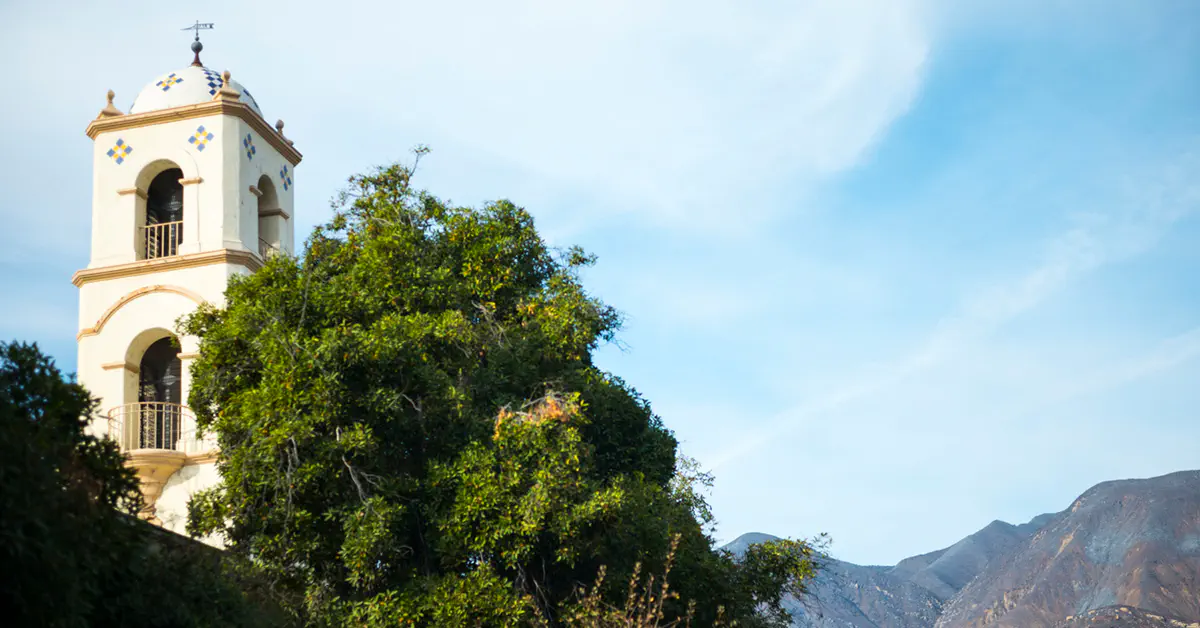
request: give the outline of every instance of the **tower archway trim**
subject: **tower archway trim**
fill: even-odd
[[[118,311],[127,304],[141,297],[156,293],[175,293],[190,299],[198,305],[205,303],[204,299],[197,293],[184,287],[168,285],[152,285],[135,290],[125,295],[107,309],[94,326],[80,330],[77,336],[77,340],[88,336],[99,335],[107,321]]]

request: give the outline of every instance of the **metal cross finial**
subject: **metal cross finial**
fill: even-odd
[[[196,21],[195,25],[180,29],[185,31],[190,30],[195,31],[195,39],[191,46],[195,55],[192,66],[203,67],[199,58],[199,54],[203,48],[199,38],[199,31],[213,29],[214,23],[203,23]]]

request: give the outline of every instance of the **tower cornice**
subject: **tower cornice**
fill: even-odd
[[[93,140],[101,133],[154,125],[174,121],[218,115],[231,115],[242,119],[294,166],[300,163],[302,155],[280,132],[271,126],[247,104],[231,100],[214,100],[214,101],[185,106],[117,116],[98,118],[90,122],[86,129],[86,134]]]
[[[261,258],[253,252],[229,249],[218,250],[157,258],[95,268],[83,269],[76,272],[72,278],[72,283],[79,287],[91,282],[108,280],[159,272],[219,264],[232,264],[242,266],[252,271],[258,270],[263,264]]]

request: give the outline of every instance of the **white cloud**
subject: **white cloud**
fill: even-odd
[[[297,5],[282,13],[276,6],[214,1],[204,13],[218,28],[206,34],[205,62],[231,71],[257,93],[268,117],[283,117],[306,158],[299,201],[318,211],[340,180],[368,163],[405,158],[408,146],[420,142],[452,144],[464,152],[464,161],[516,175],[478,197],[538,188],[587,200],[571,206],[595,225],[622,213],[674,228],[743,229],[784,210],[771,197],[782,186],[798,189],[854,165],[912,100],[920,84],[929,46],[916,0],[747,4],[729,0],[565,3],[536,0],[509,2],[381,3],[350,0],[333,5]],[[186,35],[177,30],[194,19],[190,9],[136,3],[114,13],[83,4],[67,11],[10,7],[0,33],[0,53],[25,60],[14,69],[25,92],[55,97],[19,102],[0,130],[10,137],[56,137],[54,151],[73,151],[71,184],[44,201],[65,206],[87,202],[86,139],[73,136],[103,104],[103,91],[112,86],[122,107],[144,83],[188,59]],[[64,175],[16,163],[12,179],[42,186]],[[81,239],[33,242],[28,247],[79,249]],[[475,171],[460,183],[471,198],[473,182],[494,178]],[[28,230],[36,240],[47,218],[30,216]],[[5,205],[4,215],[26,210]]]
[[[837,557],[865,564],[891,564],[903,557],[945,546],[998,518],[1017,524],[1041,512],[1057,510],[1095,482],[1123,477],[1151,476],[1188,467],[1195,455],[1179,442],[1193,442],[1187,383],[1200,369],[1200,328],[1128,351],[1100,363],[1091,363],[1074,347],[1052,348],[1053,338],[1040,337],[1024,346],[1009,337],[988,338],[964,348],[955,358],[910,373],[907,377],[872,380],[872,388],[849,389],[783,417],[797,419],[794,423],[779,422],[756,447],[718,467],[712,465],[724,442],[736,442],[737,431],[725,429],[721,437],[702,434],[689,450],[717,473],[713,504],[721,521],[719,533],[727,540],[749,529],[804,536],[827,530],[834,534]]]
[[[645,3],[623,2],[566,4],[530,0],[503,5],[428,4],[394,17],[422,26],[407,33],[393,55],[378,56],[352,40],[335,52],[338,65],[369,76],[375,121],[386,125],[385,114],[517,166],[528,175],[607,200],[601,219],[632,210],[673,225],[753,221],[778,209],[762,201],[772,188],[811,181],[852,166],[910,102],[920,82],[928,46],[911,3],[812,2],[776,7],[722,1]],[[344,74],[331,80],[348,87],[359,82]],[[376,16],[385,25],[394,16]]]
[[[1044,404],[1064,401],[1102,391],[1115,389],[1124,384],[1148,378],[1182,366],[1200,357],[1200,327],[1195,327],[1183,333],[1166,338],[1140,355],[1095,368],[1093,372],[1086,373],[1056,390],[1040,403]]]
[[[578,64],[591,70],[580,75],[572,71],[534,96],[543,104],[531,109],[519,98],[511,98],[491,119],[467,112],[451,121],[463,140],[470,138],[492,152],[505,153],[532,171],[557,177],[565,183],[610,193],[631,206],[673,223],[685,221],[695,224],[752,222],[775,210],[764,202],[766,188],[811,180],[852,166],[873,141],[908,104],[919,83],[927,46],[902,10],[866,11],[849,3],[810,3],[791,13],[738,15],[726,4],[679,3],[650,17],[632,33],[606,39],[607,46],[575,54],[595,56]],[[496,86],[510,82],[501,71]],[[551,56],[531,53],[529,60]],[[561,134],[570,128],[568,142]],[[497,124],[500,117],[512,124]]]
[[[1081,224],[1048,242],[1044,259],[1035,268],[1011,280],[985,288],[961,303],[956,312],[942,319],[916,349],[868,377],[851,378],[812,401],[796,405],[763,422],[738,443],[721,452],[711,462],[714,469],[730,465],[791,432],[850,403],[881,395],[919,373],[950,364],[1001,326],[1039,306],[1076,279],[1100,267],[1127,259],[1149,249],[1174,223],[1200,210],[1200,185],[1194,183],[1198,163],[1194,155],[1185,154],[1155,176],[1131,177],[1123,186],[1124,195],[1110,200],[1108,206],[1080,215]],[[1197,347],[1193,335],[1184,335],[1163,354],[1104,377],[1112,381],[1126,380],[1190,359]],[[1090,391],[1091,383],[1080,388]]]

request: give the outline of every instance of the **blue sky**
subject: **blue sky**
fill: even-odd
[[[643,390],[688,453],[717,474],[713,500],[723,539],[751,530],[798,537],[829,531],[837,557],[876,565],[942,547],[998,518],[1016,523],[1063,507],[1097,481],[1200,468],[1200,89],[1200,6],[1187,2],[681,2],[372,3],[350,0],[311,6],[214,2],[180,8],[162,3],[6,3],[0,7],[0,56],[11,61],[0,129],[7,149],[0,158],[0,276],[0,337],[36,340],[73,370],[77,298],[69,277],[87,260],[91,171],[85,128],[112,87],[123,110],[146,82],[189,63],[188,35],[177,30],[198,18],[218,24],[205,38],[204,62],[252,88],[270,122],[280,117],[306,159],[296,170],[298,234],[329,217],[328,200],[349,174],[406,156],[418,142],[433,147],[418,178],[431,191],[466,205],[504,196],[528,208],[553,244],[582,244],[601,258],[585,279],[594,292],[627,314],[624,348],[603,348],[599,362]]]

